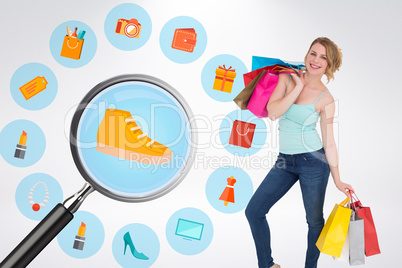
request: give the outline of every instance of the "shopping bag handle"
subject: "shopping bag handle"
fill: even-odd
[[[298,73],[300,67],[299,66],[298,64],[297,67],[297,72],[296,70],[293,66],[288,63],[287,62],[288,67],[292,69],[297,73]]]
[[[246,136],[249,132],[250,128],[248,126],[247,131],[245,134],[240,133],[238,128],[239,126],[238,124],[236,130],[238,134],[242,136]]]
[[[342,202],[338,205],[343,206],[347,205],[350,200],[350,197],[347,197],[346,199],[342,201]]]
[[[69,39],[67,39],[67,46],[71,49],[76,49],[78,47],[79,41],[78,39],[77,42],[77,43],[75,47],[71,47],[69,44]]]
[[[296,73],[297,75],[297,71],[293,68],[290,66],[291,67],[287,67],[279,65],[275,65],[272,69],[272,71],[274,71],[280,73],[288,73],[286,74]]]
[[[356,210],[355,203],[356,202],[360,201],[359,202],[361,203],[360,199],[358,197],[354,191],[353,190],[349,190],[349,192],[351,199],[351,203],[353,210]]]

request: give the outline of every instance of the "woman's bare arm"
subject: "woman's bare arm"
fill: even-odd
[[[320,113],[320,121],[321,130],[323,145],[325,152],[326,157],[329,165],[331,174],[335,183],[336,187],[346,195],[348,195],[347,190],[353,190],[352,186],[348,184],[341,181],[340,176],[338,162],[338,156],[337,149],[334,137],[333,128],[333,121],[335,113],[335,103],[332,96],[330,94],[330,100],[328,104],[323,106]]]
[[[286,87],[290,79],[289,74],[280,74],[277,86],[271,96],[267,105],[268,117],[273,121],[274,121],[285,113],[295,101],[299,95],[304,86],[304,81],[295,74],[291,74],[292,78],[295,82],[295,86],[292,90],[287,92],[286,96],[285,96]]]

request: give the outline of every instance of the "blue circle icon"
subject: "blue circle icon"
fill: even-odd
[[[159,240],[156,234],[152,229],[145,225],[137,223],[133,223],[125,226],[117,232],[113,240],[112,246],[113,254],[116,260],[122,267],[127,268],[131,267],[142,268],[150,267],[154,263],[158,257],[160,249],[160,245]]]
[[[243,157],[252,155],[258,152],[265,144],[267,136],[267,129],[264,121],[247,110],[239,110],[239,109],[230,113],[222,120],[219,131],[220,140],[225,149],[232,154]]]
[[[162,50],[166,57],[174,62],[183,64],[192,62],[196,60],[204,53],[207,43],[207,34],[202,24],[192,17],[181,16],[172,19],[167,22],[161,30],[159,42]]]
[[[28,167],[38,162],[44,153],[46,146],[46,142],[44,134],[39,126],[30,121],[21,119],[12,122],[6,125],[0,133],[0,155],[10,164],[17,167]]]
[[[87,24],[79,21],[67,21],[58,26],[53,32],[50,39],[50,51],[55,60],[64,67],[73,68],[79,68],[89,63],[96,54],[97,46],[97,40],[95,34]]]
[[[121,4],[113,8],[106,17],[104,25],[105,34],[110,43],[115,47],[122,50],[127,51],[135,50],[143,46],[149,40],[152,30],[152,24],[151,19],[147,12],[141,7],[135,4],[125,3],[126,4]]]
[[[55,98],[57,94],[58,85],[56,77],[52,71],[45,65],[38,63],[29,63],[18,68],[11,78],[10,87],[11,95],[18,105],[28,110],[40,110],[50,105]]]
[[[238,58],[234,56],[226,54],[222,54],[214,57],[207,62],[202,70],[201,79],[202,85],[206,93],[212,98],[218,101],[225,102],[231,101],[239,94],[242,89],[244,89],[243,74],[248,72],[244,63]]]
[[[93,214],[89,212],[83,211],[77,211],[74,216],[73,220],[58,234],[57,239],[59,245],[62,250],[68,255],[72,257],[81,259],[91,257],[99,251],[103,244],[105,236],[104,228],[102,222]]]
[[[16,203],[18,208],[23,215],[30,219],[39,221],[43,219],[57,204],[62,202],[63,198],[63,193],[60,184],[52,177],[46,174],[40,173],[35,173],[24,178],[18,185],[15,196]]]
[[[200,210],[195,208],[183,208],[172,215],[168,221],[166,228],[166,237],[171,247],[176,251],[184,255],[195,255],[200,253],[206,249],[210,244],[213,237],[213,226],[211,221],[207,214]]]
[[[244,209],[247,205],[253,193],[253,185],[250,177],[243,169],[232,166],[225,166],[214,171],[210,176],[206,184],[206,195],[209,202],[216,210],[225,213],[235,213]]]

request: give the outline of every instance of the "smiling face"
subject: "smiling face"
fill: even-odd
[[[305,64],[308,72],[313,75],[324,75],[328,64],[326,52],[326,48],[322,45],[319,43],[315,43],[311,48],[305,59]]]
[[[332,79],[334,79],[334,73],[339,70],[339,69],[342,64],[342,59],[343,55],[341,51],[337,45],[327,37],[317,37],[312,43],[304,59],[305,64],[307,71],[311,75],[321,75],[325,74],[327,78],[327,84]]]

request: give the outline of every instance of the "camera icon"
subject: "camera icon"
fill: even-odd
[[[128,20],[124,19],[119,19],[117,22],[116,26],[115,33],[119,34],[124,35],[130,38],[139,38],[141,30],[141,24],[136,20],[138,19],[132,19]]]

